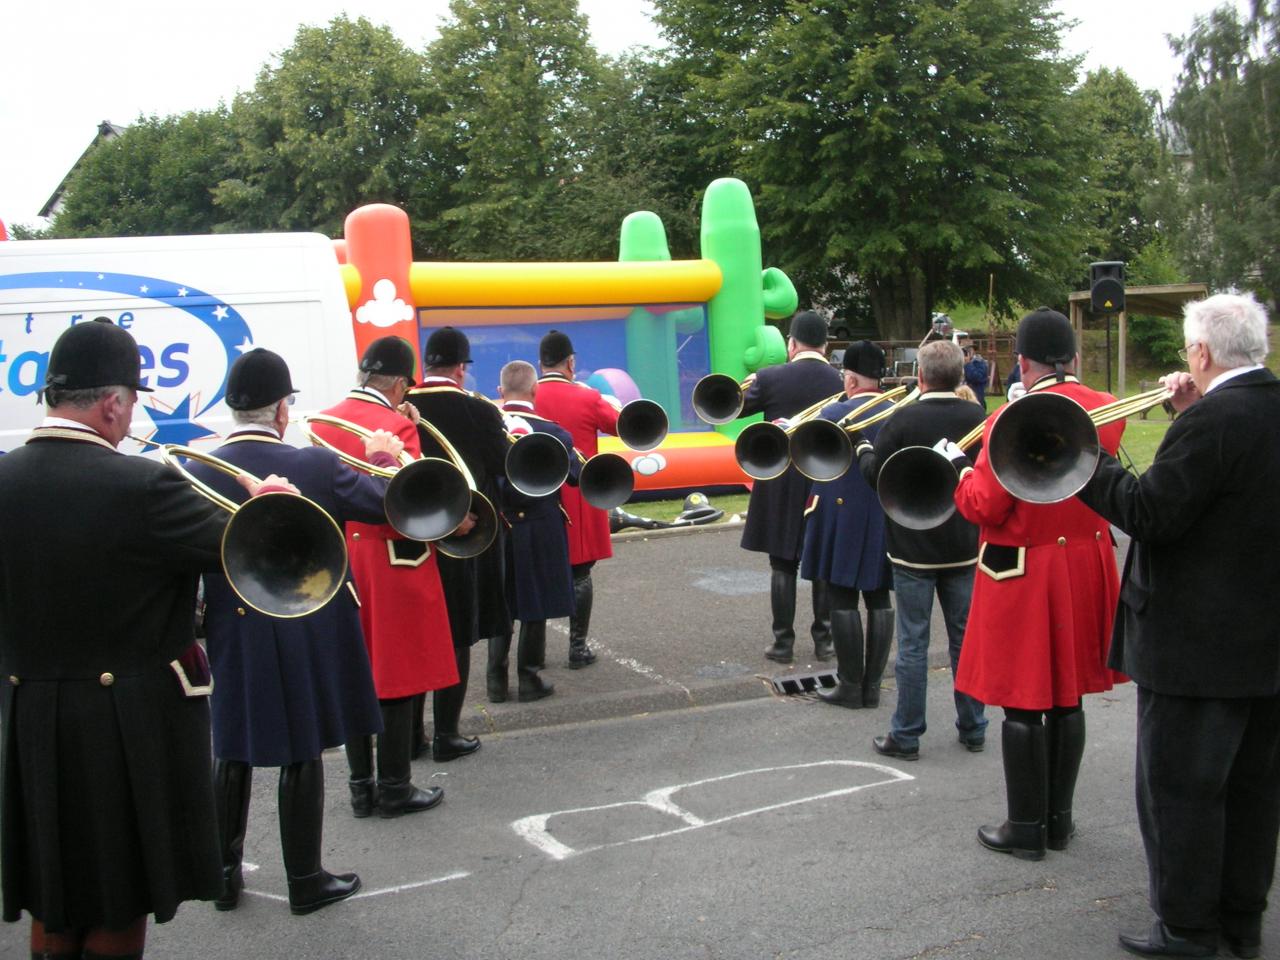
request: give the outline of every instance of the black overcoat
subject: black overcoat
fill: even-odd
[[[24,908],[52,931],[122,926],[149,912],[162,922],[172,918],[180,901],[215,897],[221,887],[211,779],[208,697],[187,697],[169,662],[191,649],[198,573],[217,568],[226,515],[200,496],[173,470],[150,460],[119,454],[104,441],[62,439],[38,429],[27,444],[0,459],[0,674],[5,677],[0,855],[5,921],[16,921]]]
[[[506,454],[510,446],[497,405],[460,389],[431,379],[409,393],[406,399],[417,407],[423,418],[440,431],[463,459],[479,490],[498,510],[500,503],[499,478],[504,475]],[[489,549],[476,558],[458,559],[439,552],[438,563],[455,647],[470,646],[482,638],[502,636],[511,631],[511,619],[505,596],[505,534],[500,523],[497,537]],[[429,432],[420,429],[423,457],[445,457],[442,448]]]
[[[812,482],[791,465],[776,479],[755,482],[752,487],[741,544],[742,548],[794,561],[800,558],[804,535],[804,510]],[[766,421],[790,417],[823,399],[840,392],[843,384],[843,376],[816,352],[805,352],[786,364],[763,368],[755,374],[744,394],[743,417],[762,412]]]
[[[350,579],[322,609],[298,619],[272,618],[244,605],[221,573],[205,576],[207,644],[215,682],[212,699],[214,755],[260,766],[281,766],[318,757],[322,751],[383,729],[355,595]],[[262,433],[236,434],[213,454],[261,478],[273,473],[285,477],[341,525],[348,520],[370,523],[385,520],[382,504],[386,483],[348,468],[332,452],[318,448],[298,449]],[[231,478],[201,465],[191,471],[228,498],[242,503],[247,493]]]
[[[1133,538],[1124,571],[1109,666],[1128,674],[1137,684],[1164,695],[1216,698],[1259,697],[1280,693],[1280,620],[1276,614],[1276,553],[1280,538],[1280,381],[1261,368],[1226,381],[1177,417],[1167,432],[1148,471],[1136,478],[1107,456],[1079,498]]]

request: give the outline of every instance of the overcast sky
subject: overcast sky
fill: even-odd
[[[0,57],[0,221],[38,225],[37,213],[105,120],[125,126],[141,115],[164,115],[211,108],[252,86],[261,64],[290,45],[299,23],[323,24],[349,6],[341,0],[226,0],[213,7],[177,4],[170,0],[10,0],[4,13]],[[1123,67],[1140,85],[1168,95],[1178,70],[1165,36],[1185,34],[1194,19],[1218,5],[1214,0],[1058,0],[1060,10],[1080,23],[1066,38],[1067,51],[1086,54],[1086,66]],[[615,54],[634,44],[659,44],[648,0],[578,0],[590,21],[593,40],[600,51]],[[402,41],[416,50],[438,34],[438,24],[448,10],[447,0],[362,0],[354,9],[374,22],[391,24]]]

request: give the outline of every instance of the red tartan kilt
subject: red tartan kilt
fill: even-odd
[[[347,526],[347,542],[355,584],[360,598],[360,617],[378,699],[393,699],[448,687],[459,681],[444,599],[436,566],[435,550],[419,567],[390,566],[387,542],[380,534],[388,528],[350,522]]]
[[[956,688],[986,704],[1030,710],[1045,710],[1054,706],[1074,706],[1084,694],[1106,691],[1128,678],[1106,666],[1119,588],[1114,551],[1108,536],[1061,545],[1055,543],[1026,548],[1026,575],[997,582],[979,568],[955,683]]]

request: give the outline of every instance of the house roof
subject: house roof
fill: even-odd
[[[94,138],[63,178],[39,212],[40,217],[47,218],[51,216],[65,195],[67,185],[72,176],[92,150],[101,142],[113,139],[119,136],[124,132],[125,128],[104,120],[98,126],[97,132]]]

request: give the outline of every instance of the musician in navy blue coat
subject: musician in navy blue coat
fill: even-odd
[[[275,619],[247,607],[220,574],[205,576],[207,644],[214,678],[212,706],[215,790],[223,863],[223,891],[214,905],[223,910],[235,908],[243,885],[241,863],[253,766],[280,766],[279,805],[281,840],[292,912],[307,913],[356,893],[361,883],[355,874],[331,875],[320,864],[324,796],[321,751],[382,730],[381,718],[358,614],[358,598],[350,581],[320,610],[296,619]],[[268,350],[256,349],[243,354],[230,369],[226,399],[237,425],[214,455],[257,476],[281,474],[337,521],[382,522],[385,482],[345,467],[333,452],[316,448],[298,449],[282,442],[294,391],[285,360]],[[204,465],[191,471],[226,497],[241,502],[244,493],[232,479]],[[365,447],[374,464],[392,464],[401,441],[383,431]]]
[[[825,582],[830,605],[831,632],[838,665],[838,686],[818,695],[829,703],[849,707],[878,706],[880,685],[893,637],[893,613],[890,603],[891,576],[886,548],[886,519],[875,491],[868,484],[855,463],[836,480],[814,483],[800,574],[815,583]],[[879,380],[884,376],[885,354],[877,345],[865,340],[852,343],[842,356],[846,397],[824,407],[819,416],[834,423],[853,413],[855,423],[892,408],[890,401],[880,400]],[[858,609],[859,592],[867,611],[867,630],[864,635]],[[870,425],[861,433],[874,439],[879,425]]]
[[[769,554],[773,643],[763,655],[778,663],[791,663],[793,659],[797,572],[804,539],[805,507],[812,482],[791,465],[778,477],[753,483],[741,543],[743,549]],[[842,389],[842,376],[826,361],[827,323],[823,317],[811,311],[800,312],[792,320],[788,342],[788,363],[764,368],[747,378],[743,400],[742,417],[761,412],[768,421],[791,417],[825,398],[832,397]],[[828,660],[832,655],[823,581],[815,581],[813,599],[814,621],[811,632],[817,659]]]
[[[551,694],[555,688],[540,677],[537,670],[545,661],[546,620],[571,616],[574,611],[574,591],[565,516],[558,493],[537,497],[526,496],[507,480],[503,480],[501,501],[504,519],[508,525],[506,586],[508,606],[520,626],[517,647],[518,699],[523,702],[540,699]],[[571,433],[553,421],[534,413],[534,398],[537,388],[537,371],[526,361],[512,361],[502,368],[500,386],[504,412],[520,434],[526,425],[530,431],[554,436],[567,448],[570,466],[569,484],[576,485],[580,462],[574,454]],[[512,634],[490,639],[487,685],[490,702],[505,701],[508,687],[508,659]]]

